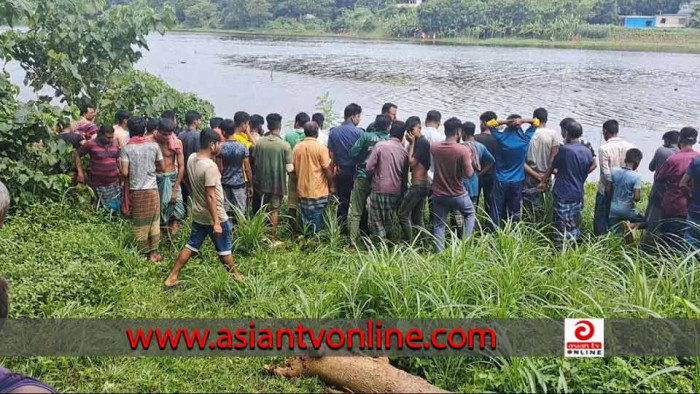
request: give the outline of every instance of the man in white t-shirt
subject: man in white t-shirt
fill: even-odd
[[[533,119],[537,119],[541,122],[530,142],[525,166],[526,176],[523,188],[523,204],[526,211],[533,216],[530,219],[539,221],[543,219],[544,211],[544,193],[538,189],[538,185],[543,182],[543,177],[548,170],[562,143],[562,139],[561,135],[558,131],[547,128],[548,116],[547,110],[543,108],[539,108],[534,111]],[[550,184],[549,179],[546,184]]]
[[[436,110],[432,110],[427,113],[425,121],[425,125],[422,129],[421,133],[424,138],[432,145],[433,143],[442,142],[446,140],[445,134],[439,130],[441,123],[441,113]],[[428,172],[428,176],[431,181],[434,175],[434,170],[431,168]],[[432,156],[431,159],[432,162]]]

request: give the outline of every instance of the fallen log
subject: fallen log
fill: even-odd
[[[367,357],[337,357],[307,358],[293,357],[284,366],[272,367],[266,366],[267,370],[273,373],[287,378],[312,377],[317,377],[330,385],[348,392],[361,393],[444,393],[448,392],[429,383],[425,380],[394,367],[384,360]]]
[[[8,213],[10,204],[10,195],[8,190],[2,182],[0,182],[0,228],[4,227],[3,226],[4,220]]]

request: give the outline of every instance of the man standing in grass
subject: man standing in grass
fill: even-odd
[[[603,136],[606,142],[600,147],[599,152],[600,179],[598,185],[598,190],[596,196],[594,216],[594,231],[595,235],[602,235],[607,233],[608,229],[610,209],[612,194],[611,186],[612,178],[612,168],[623,166],[626,153],[629,149],[636,148],[633,144],[623,140],[618,136],[619,130],[619,123],[615,120],[607,120],[603,126]]]
[[[160,262],[162,258],[158,251],[160,240],[160,200],[156,175],[156,171],[163,171],[163,155],[157,143],[150,138],[144,136],[146,129],[146,119],[139,117],[133,117],[129,119],[128,125],[131,137],[128,143],[120,152],[121,174],[124,179],[128,179],[128,186],[130,195],[134,237],[138,244],[139,251],[142,255],[146,255],[154,262]]]
[[[430,144],[422,135],[421,122],[418,117],[409,117],[406,122],[406,126],[407,132],[406,137],[409,142],[408,160],[412,176],[411,181],[411,185],[404,197],[399,208],[399,219],[404,235],[404,239],[410,242],[414,239],[413,228],[424,229],[424,215],[425,203],[430,194],[431,188],[431,184],[428,178],[428,171],[431,167]]]
[[[470,150],[459,142],[462,123],[458,118],[450,118],[445,123],[445,131],[446,141],[431,144],[432,164],[434,171],[431,202],[433,211],[432,220],[436,251],[440,253],[444,251],[445,245],[445,235],[447,224],[447,217],[450,212],[459,212],[463,218],[461,235],[463,239],[468,239],[472,234],[475,224],[475,209],[463,184],[463,179],[472,177],[474,172]]]
[[[692,162],[700,153],[693,149],[698,137],[698,131],[690,126],[680,130],[680,151],[668,158],[658,171],[654,180],[665,185],[665,193],[662,201],[663,217],[663,223],[660,227],[663,235],[672,246],[681,247],[678,237],[682,237],[687,227],[686,220],[688,213],[688,190],[687,185],[682,185],[681,182]]]
[[[483,200],[484,204],[484,209],[491,221],[485,225],[489,229],[491,224],[496,222],[492,216],[493,208],[493,192],[495,181],[495,166],[492,166],[491,169],[486,169],[479,174],[479,200]],[[497,113],[490,111],[486,111],[480,117],[480,134],[475,136],[475,141],[484,145],[492,156],[496,158],[499,146],[498,142],[492,134],[490,129],[485,123],[497,119]]]
[[[235,121],[226,118],[221,124],[222,131],[226,138],[221,147],[221,157],[223,165],[222,181],[225,199],[227,213],[231,218],[235,218],[235,211],[237,210],[241,213],[245,213],[247,208],[247,199],[253,195],[253,177],[250,162],[250,152],[247,146],[235,138]]]
[[[318,139],[319,127],[316,122],[311,121],[304,124],[305,139],[297,144],[293,151],[293,161],[297,183],[297,187],[303,224],[305,229],[309,229],[310,233],[314,234],[323,230],[324,226],[323,214],[329,202],[329,196],[333,191],[333,175],[330,156],[327,148]]]
[[[685,188],[690,191],[691,198],[689,202],[687,221],[688,227],[684,235],[685,240],[692,253],[697,252],[700,248],[700,157],[695,157],[689,167],[681,182],[681,187]],[[695,259],[700,259],[697,254]]]
[[[541,122],[537,119],[523,120],[520,115],[511,115],[504,121],[490,120],[486,125],[491,128],[491,133],[498,142],[498,149],[496,159],[496,178],[493,200],[494,204],[491,216],[497,226],[502,226],[508,221],[518,222],[520,218],[523,184],[525,177],[524,167],[530,142]],[[526,123],[530,123],[530,127],[526,132],[520,127]],[[500,131],[497,127],[503,125],[507,126],[504,131]]]
[[[646,244],[652,244],[652,236],[656,231],[659,224],[663,217],[663,209],[661,205],[665,191],[665,187],[662,183],[654,181],[652,187],[645,214],[647,225],[647,230],[644,235],[642,242]],[[657,149],[654,156],[650,162],[649,169],[652,173],[658,171],[668,158],[679,151],[679,145],[680,133],[677,131],[669,131],[662,136],[663,141],[663,145]]]
[[[357,173],[353,190],[352,191],[348,218],[350,237],[354,247],[356,247],[360,237],[360,226],[362,219],[363,212],[366,208],[367,200],[372,191],[371,178],[366,172],[365,167],[373,148],[378,142],[387,140],[389,136],[388,132],[391,125],[391,118],[387,115],[378,115],[374,123],[376,131],[368,131],[364,132],[351,149],[350,156],[357,165]]]
[[[525,166],[526,176],[523,188],[523,203],[526,209],[532,216],[532,220],[536,222],[542,221],[544,214],[545,203],[544,198],[544,193],[539,190],[539,186],[542,182],[543,175],[547,172],[552,161],[558,152],[562,141],[560,133],[553,129],[547,128],[548,116],[547,110],[543,108],[539,108],[534,111],[533,118],[538,119],[540,123],[529,145]]]
[[[310,121],[309,114],[302,112],[297,114],[295,118],[294,129],[284,134],[284,139],[289,145],[292,150],[295,148],[296,144],[305,139],[304,125]],[[296,222],[297,214],[299,208],[297,188],[297,179],[295,173],[290,173],[288,184],[288,203],[289,215],[292,219],[293,222]]]
[[[483,144],[475,140],[475,131],[476,125],[471,122],[465,122],[462,126],[462,135],[463,145],[470,149],[474,171],[473,177],[464,179],[464,185],[474,205],[478,210],[479,198],[479,174],[490,172],[495,162],[494,158]]]
[[[130,136],[128,130],[128,121],[131,116],[130,112],[126,110],[120,110],[116,115],[116,122],[114,126],[114,138],[117,142],[120,150],[126,145],[128,141]]]
[[[88,166],[88,183],[94,190],[98,198],[97,205],[98,208],[103,207],[109,210],[112,214],[118,215],[120,209],[121,197],[121,192],[118,161],[119,155],[119,147],[117,141],[115,141],[115,132],[112,126],[108,125],[103,125],[98,132],[97,137],[84,143],[76,152],[75,160],[75,164],[77,171],[77,180],[80,184],[85,182],[85,178],[80,157],[87,155],[91,156]]]
[[[269,135],[260,138],[256,147],[255,174],[255,188],[262,194],[262,205],[268,204],[272,226],[272,238],[275,245],[280,244],[277,240],[277,228],[279,224],[279,216],[282,200],[287,193],[288,178],[287,174],[294,171],[292,152],[290,145],[280,137],[282,118],[279,114],[273,113],[266,116]]]
[[[185,161],[182,142],[174,135],[176,124],[172,120],[166,119],[161,119],[159,123],[158,129],[153,132],[153,138],[158,144],[162,153],[163,159],[163,166],[162,171],[158,171],[157,177],[157,181],[160,198],[160,214],[161,226],[166,228],[169,234],[174,235],[178,233],[180,228],[180,224],[185,218],[185,209],[181,186],[185,173]]]
[[[372,179],[372,190],[370,198],[370,219],[374,227],[374,234],[383,241],[387,240],[389,233],[392,229],[393,217],[396,210],[407,187],[408,169],[408,155],[403,144],[406,127],[405,123],[400,121],[394,121],[391,127],[388,140],[379,142],[374,146],[366,167],[366,172]]]
[[[629,245],[634,242],[634,237],[631,230],[646,228],[646,221],[644,216],[636,208],[636,203],[641,200],[641,178],[637,171],[643,157],[642,152],[635,148],[627,150],[624,167],[616,167],[612,169],[612,186],[613,194],[611,202],[610,219],[611,226],[615,228],[620,226],[624,227],[626,241]]]
[[[548,190],[552,175],[556,172],[556,177],[553,189],[554,203],[554,223],[556,230],[555,243],[558,248],[563,247],[564,242],[575,242],[581,234],[583,202],[585,192],[584,187],[587,176],[596,169],[597,165],[591,150],[580,141],[583,131],[582,125],[572,119],[564,126],[566,135],[565,144],[560,147],[558,152],[541,181],[540,190]]]
[[[185,163],[185,177],[182,188],[183,200],[187,209],[189,202],[190,189],[189,186],[189,181],[187,177],[187,165],[189,157],[194,153],[198,152],[199,148],[199,138],[200,134],[199,130],[201,119],[201,115],[196,111],[189,111],[185,114],[186,130],[178,135],[178,137],[181,141],[183,145],[183,151]]]
[[[361,119],[362,109],[358,104],[351,103],[344,109],[344,123],[330,130],[328,142],[329,153],[336,171],[334,182],[336,186],[336,194],[339,200],[338,213],[338,221],[342,228],[347,232],[347,220],[350,203],[351,194],[354,186],[354,180],[356,172],[356,166],[350,155],[350,151],[362,134],[362,130],[357,127]]]
[[[381,111],[381,115],[385,115],[389,117],[393,123],[397,118],[397,109],[398,109],[397,105],[389,102],[390,103],[385,103],[382,107]],[[375,122],[373,122],[367,127],[367,131],[372,132],[377,131]]]
[[[234,114],[234,122],[235,130],[233,138],[246,146],[250,150],[254,148],[254,144],[251,136],[250,129],[250,116],[247,112],[239,111]]]
[[[185,248],[181,250],[171,272],[165,281],[164,289],[171,289],[180,285],[178,278],[180,272],[194,253],[198,253],[207,237],[212,240],[220,260],[230,272],[234,280],[239,281],[244,280],[235,265],[232,255],[231,228],[224,206],[224,196],[219,169],[214,159],[220,152],[221,146],[220,138],[216,132],[208,129],[201,132],[199,152],[189,157],[187,168],[192,190],[192,214],[193,218],[191,234]]]

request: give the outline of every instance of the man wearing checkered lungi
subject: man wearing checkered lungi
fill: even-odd
[[[557,247],[562,249],[564,242],[573,243],[580,236],[584,194],[584,185],[588,175],[596,169],[597,165],[590,149],[581,143],[582,127],[578,122],[572,121],[566,125],[565,145],[561,146],[550,167],[543,177],[543,181],[540,185],[540,190],[546,190],[554,170],[557,170],[553,191],[554,199],[554,222],[556,230],[555,241]]]
[[[404,122],[394,121],[391,127],[388,140],[379,142],[374,147],[366,167],[367,174],[372,177],[372,192],[370,196],[370,219],[373,225],[375,235],[385,241],[393,227],[393,215],[398,208],[402,196],[406,189],[408,174],[408,153],[404,148],[403,143],[406,126]]]

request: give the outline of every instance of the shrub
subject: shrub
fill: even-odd
[[[412,37],[420,34],[422,30],[416,9],[412,9],[400,13],[388,19],[385,24],[385,27],[389,34],[394,37]]]

